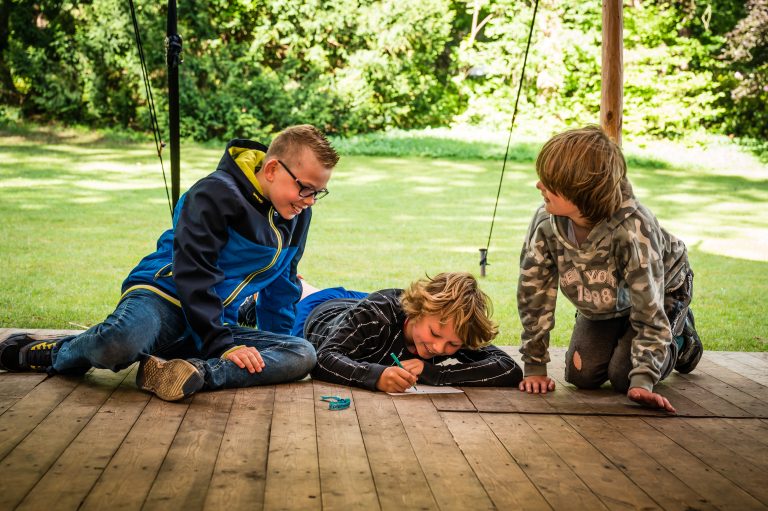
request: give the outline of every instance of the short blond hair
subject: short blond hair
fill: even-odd
[[[314,126],[305,124],[288,127],[278,134],[271,143],[268,149],[266,158],[284,158],[289,154],[305,147],[311,150],[321,165],[326,168],[331,169],[335,167],[339,160],[339,156],[326,137]]]
[[[626,163],[620,147],[615,143],[597,126],[588,126],[583,128],[569,130],[554,136],[544,145],[536,160],[536,170],[541,183],[550,191],[572,202],[584,217],[594,225],[600,221],[609,218],[619,209],[622,202],[622,190],[632,190],[626,178]]]
[[[416,320],[426,316],[437,315],[444,324],[453,320],[456,335],[463,341],[463,345],[470,349],[478,349],[490,343],[498,335],[498,325],[489,318],[492,314],[492,305],[490,299],[478,286],[478,282],[471,274],[463,272],[447,272],[413,282],[401,297],[401,305],[407,317],[411,320]]]

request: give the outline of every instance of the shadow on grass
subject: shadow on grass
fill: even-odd
[[[6,122],[0,122],[0,137],[21,137],[27,141],[43,144],[63,144],[79,146],[100,143],[108,143],[114,145],[122,145],[146,142],[153,143],[153,138],[151,134],[139,131],[94,129],[83,126],[66,126],[54,122],[43,124]]]

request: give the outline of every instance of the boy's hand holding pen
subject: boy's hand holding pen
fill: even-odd
[[[376,389],[386,392],[405,392],[408,387],[414,386],[418,378],[402,366],[395,355],[391,354],[394,360],[396,360],[397,366],[387,367],[379,378],[376,384]]]
[[[402,369],[407,371],[407,369],[405,369],[400,361],[394,352],[390,353],[390,354],[397,366]],[[412,385],[414,387],[413,388],[417,390],[416,386],[415,385],[415,379]]]

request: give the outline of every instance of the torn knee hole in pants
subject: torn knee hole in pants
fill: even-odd
[[[582,362],[581,357],[578,351],[575,351],[573,355],[573,365],[577,370],[581,370],[582,368]]]

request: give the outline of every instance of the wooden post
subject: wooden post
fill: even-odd
[[[621,145],[622,116],[623,100],[623,23],[622,0],[602,0],[602,54],[600,124],[603,129],[617,144]]]

